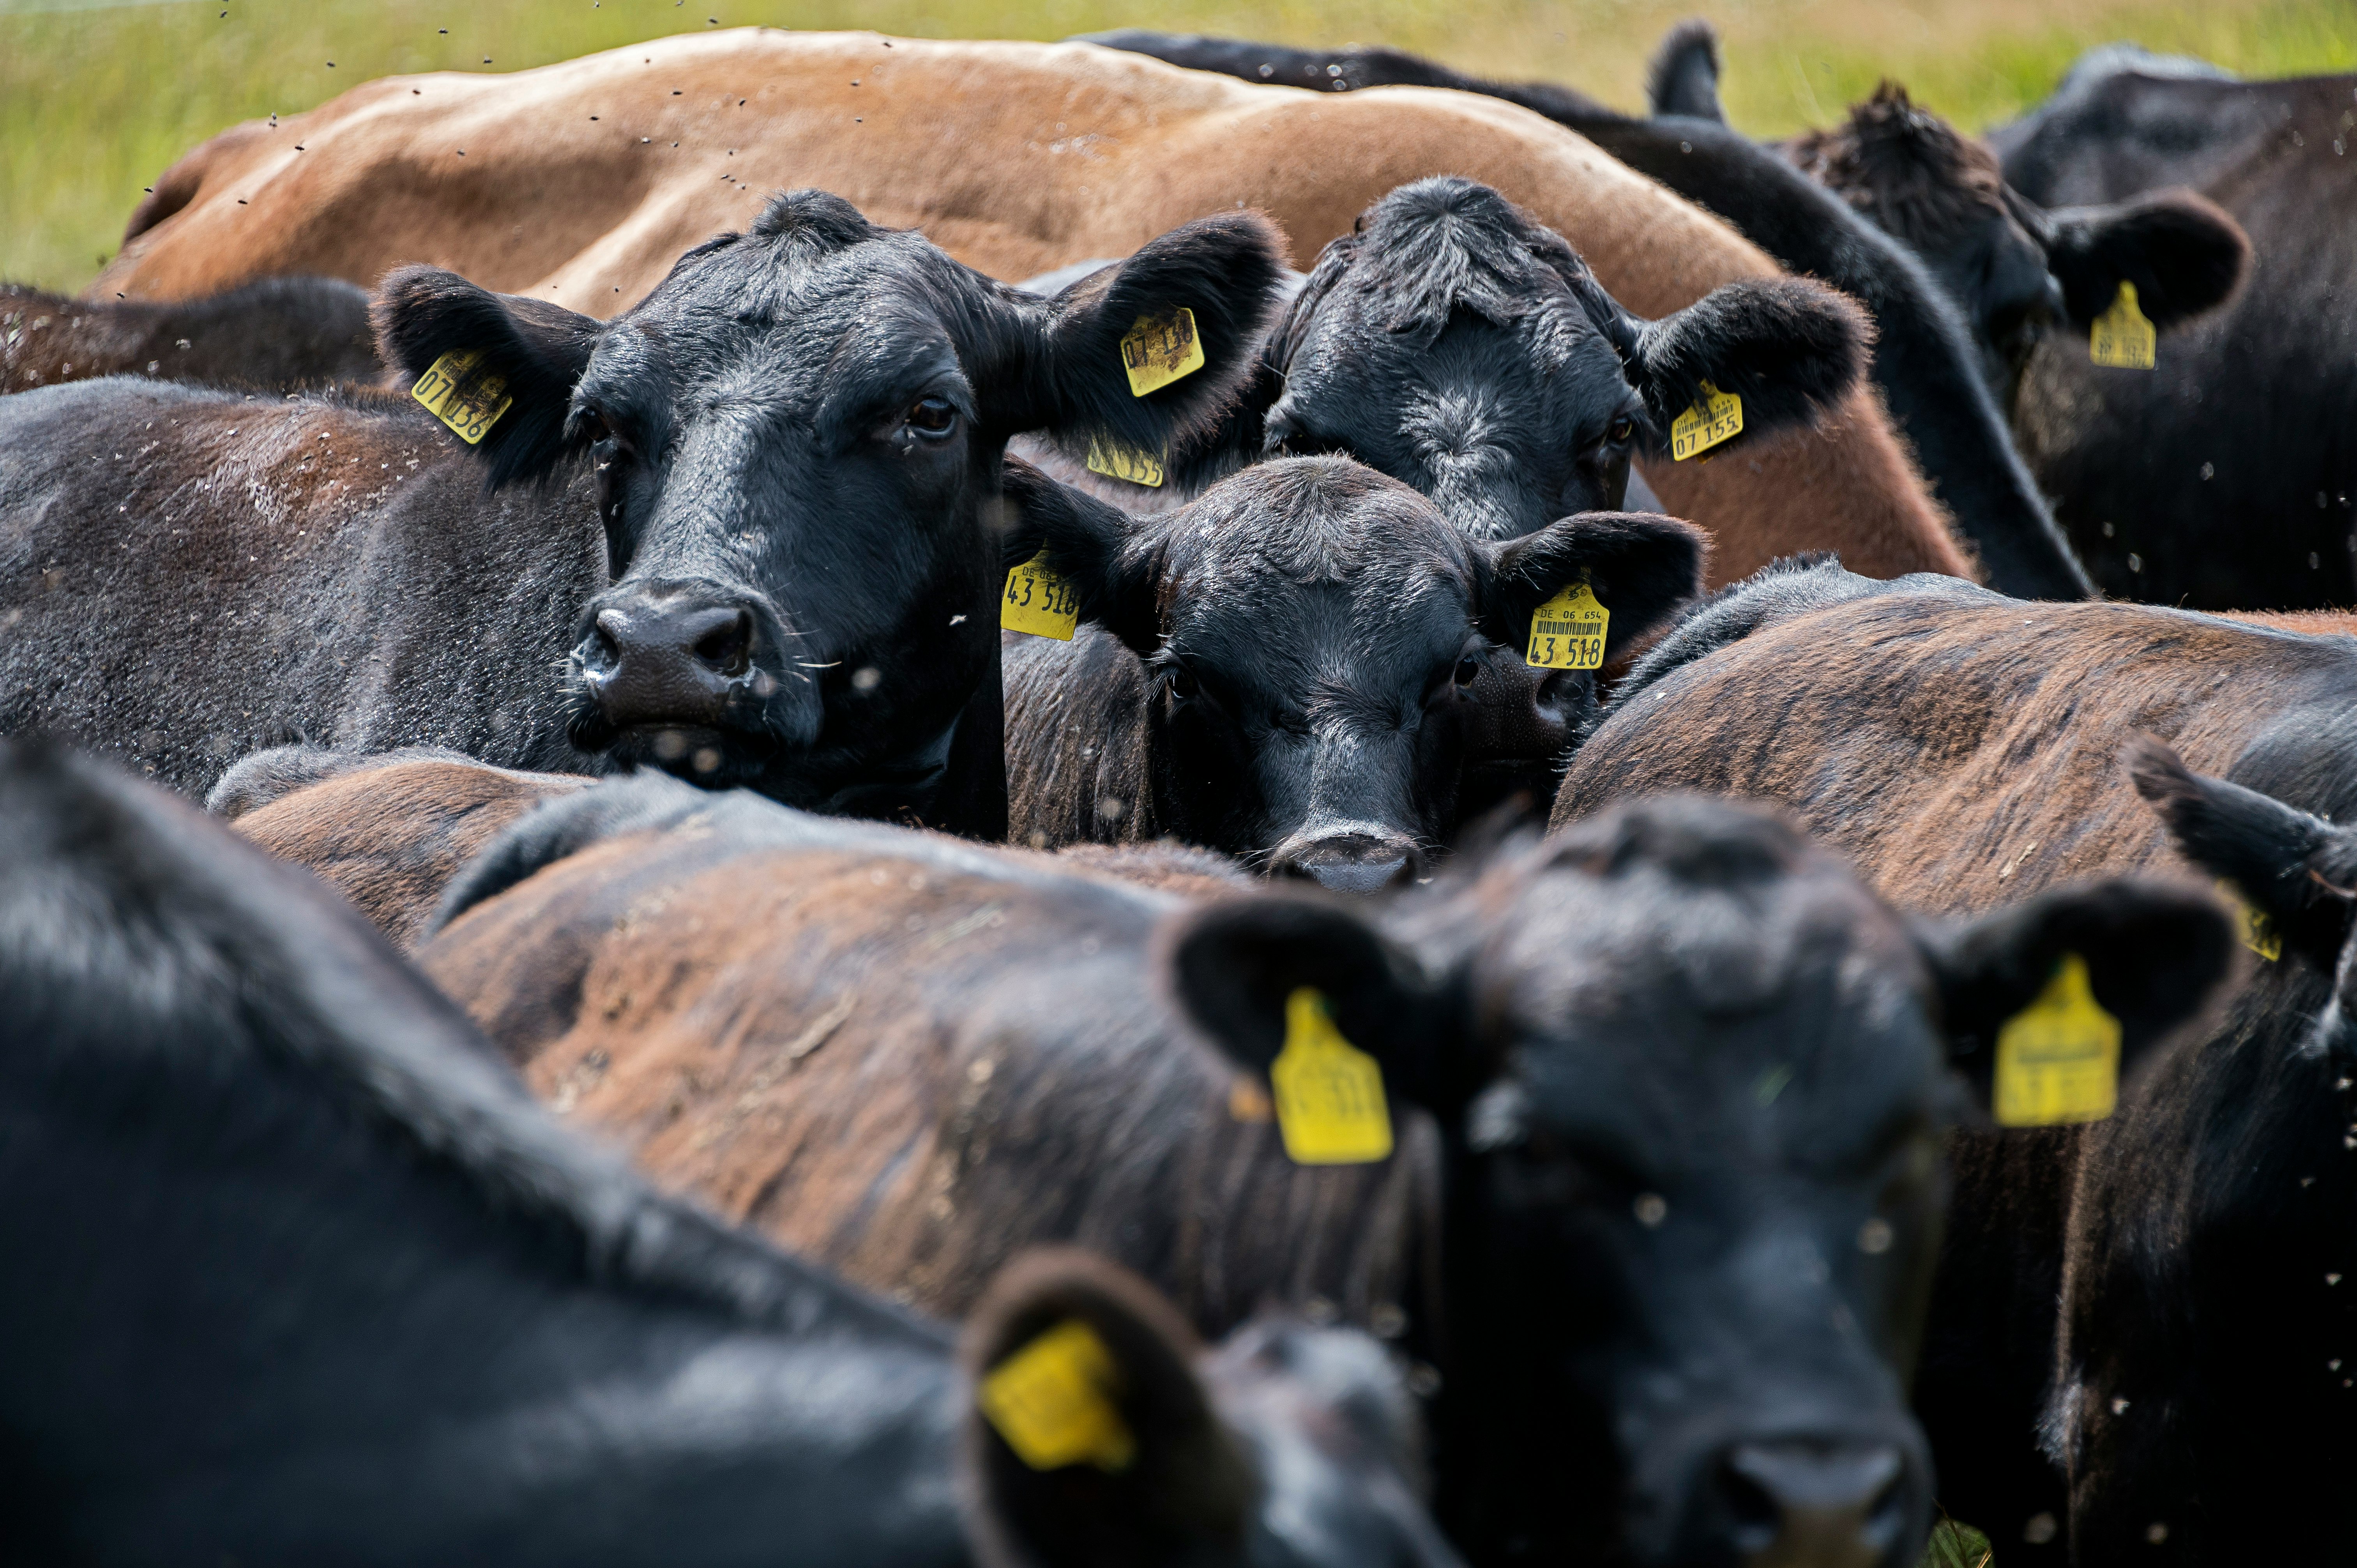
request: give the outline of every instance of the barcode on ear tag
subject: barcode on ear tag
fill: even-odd
[[[458,389],[482,354],[477,350],[447,353],[438,358],[414,385],[411,395],[468,445],[478,444],[512,403],[504,378],[494,375],[485,376],[471,389],[471,396],[462,397]]]
[[[1135,1444],[1112,1397],[1119,1382],[1112,1357],[1093,1329],[1082,1320],[1070,1319],[1037,1337],[1001,1362],[981,1380],[975,1402],[985,1416],[1028,1467],[1044,1472],[1086,1462],[1107,1473],[1125,1469],[1135,1458]]]
[[[1703,398],[1674,420],[1672,429],[1673,461],[1684,461],[1733,438],[1743,430],[1742,404],[1738,395],[1718,392],[1708,381],[1699,383]]]
[[[1001,622],[1002,628],[1069,642],[1073,638],[1078,619],[1078,598],[1071,584],[1044,564],[1044,552],[1008,572],[1002,596]]]
[[[2281,959],[2283,949],[2281,934],[2276,924],[2267,915],[2252,906],[2231,879],[2220,878],[2215,883],[2216,890],[2233,913],[2239,939],[2245,947],[2265,961],[2272,962]]]
[[[1324,995],[1311,987],[1294,989],[1286,1003],[1286,1031],[1283,1047],[1268,1069],[1280,1133],[1288,1157],[1301,1165],[1365,1164],[1385,1159],[1393,1151],[1393,1136],[1380,1068],[1373,1058],[1350,1045],[1334,1025]]]
[[[1532,667],[1582,671],[1600,669],[1609,613],[1598,599],[1589,582],[1585,581],[1565,588],[1535,609],[1524,661]]]
[[[1090,470],[1104,476],[1151,488],[1159,488],[1164,483],[1165,474],[1161,462],[1155,456],[1099,437],[1092,437],[1086,463]]]
[[[2157,328],[2140,311],[2135,285],[2122,281],[2113,305],[2093,323],[2090,338],[2091,362],[2102,367],[2154,370],[2157,365]]]
[[[2075,953],[2066,953],[2043,992],[2000,1028],[1996,1046],[1995,1111],[1999,1124],[2021,1128],[2099,1121],[2112,1114],[2116,1100],[2121,1026],[2093,998],[2084,959]]]
[[[1182,306],[1167,315],[1140,317],[1120,343],[1120,351],[1134,397],[1143,397],[1204,367],[1206,360],[1190,308]]]

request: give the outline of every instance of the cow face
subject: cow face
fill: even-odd
[[[2117,883],[2052,896],[1965,928],[1915,928],[1774,815],[1721,802],[1668,796],[1628,805],[1495,864],[1464,888],[1399,906],[1381,931],[1360,916],[1303,901],[1271,899],[1202,909],[1174,933],[1172,983],[1185,1009],[1244,1066],[1265,1069],[1278,1049],[1293,990],[1317,987],[1345,1037],[1379,1061],[1389,1095],[1435,1113],[1448,1151],[1442,1511],[1476,1560],[1519,1539],[1533,1559],[1612,1557],[1597,1521],[1621,1520],[1620,1562],[1892,1565],[1911,1562],[1928,1530],[1932,1477],[1905,1395],[1938,1241],[1944,1132],[1969,1109],[1994,1027],[2030,1001],[2068,951],[2085,958],[2099,1001],[2122,1019],[2131,1058],[2201,1004],[2227,965],[2231,937],[2201,896]]]
[[[500,376],[514,403],[478,447],[494,484],[542,476],[568,460],[589,466],[613,581],[582,612],[570,667],[575,740],[625,763],[655,762],[705,784],[749,784],[796,804],[841,808],[847,780],[939,772],[958,715],[996,661],[994,602],[1006,513],[996,478],[1007,436],[1032,428],[1090,433],[1149,449],[1222,402],[1278,276],[1275,237],[1260,219],[1239,213],[1189,225],[1051,300],[1020,295],[955,263],[916,233],[878,229],[836,197],[804,191],[777,199],[748,233],[725,235],[689,253],[642,303],[605,325],[540,302],[490,295],[448,274],[415,268],[387,279],[379,313],[386,360],[414,376],[451,351],[478,353],[468,379]],[[1208,367],[1139,398],[1127,382],[1121,342],[1139,318],[1190,308]]]
[[[1264,356],[1284,389],[1265,417],[1269,454],[1344,453],[1430,496],[1456,525],[1476,539],[1511,540],[1571,513],[1620,508],[1632,453],[1662,450],[1674,418],[1695,401],[1704,380],[1743,398],[1747,435],[1793,423],[1846,392],[1858,372],[1867,332],[1860,314],[1838,295],[1798,280],[1727,285],[1676,315],[1651,324],[1631,317],[1607,295],[1567,243],[1483,185],[1447,177],[1402,187],[1373,207],[1321,256]]]
[[[1082,610],[1146,661],[1147,746],[1157,824],[1164,832],[1338,888],[1365,892],[1421,875],[1431,844],[1451,825],[1468,722],[1484,701],[1493,642],[1523,650],[1534,607],[1586,575],[1609,610],[1613,644],[1640,636],[1699,588],[1700,537],[1687,525],[1663,517],[1605,514],[1563,519],[1527,537],[1499,543],[1469,541],[1423,496],[1344,458],[1279,459],[1243,470],[1176,512],[1135,519],[1070,490],[1026,500],[1051,564],[1074,583]],[[1593,676],[1564,673],[1591,711]]]

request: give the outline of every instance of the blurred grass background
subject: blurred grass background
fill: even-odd
[[[1666,27],[1687,15],[1710,16],[1726,39],[1725,102],[1737,126],[1760,136],[1824,123],[1889,74],[1969,129],[2004,120],[2042,97],[2083,48],[2124,38],[2159,50],[2197,54],[2249,75],[2298,74],[2357,66],[2357,6],[2345,0],[1506,0],[1471,6],[1459,0],[157,0],[125,5],[81,0],[0,0],[0,276],[65,290],[81,286],[117,246],[127,214],[160,170],[199,140],[242,119],[301,111],[372,76],[435,70],[510,71],[674,32],[754,24],[808,28],[866,27],[905,36],[1049,38],[1129,24],[1307,44],[1386,41],[1490,75],[1564,81],[1620,107],[1639,107],[1646,57]]]

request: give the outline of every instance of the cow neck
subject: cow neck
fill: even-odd
[[[964,714],[962,709],[935,735],[888,757],[863,766],[859,779],[838,789],[809,808],[820,815],[895,820],[932,818],[949,776],[952,749]]]

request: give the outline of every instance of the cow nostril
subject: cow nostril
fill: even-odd
[[[617,611],[608,610],[599,613],[595,618],[593,628],[598,651],[608,669],[619,662],[620,658],[620,638],[626,627],[623,619]]]
[[[750,665],[751,623],[749,615],[740,610],[726,624],[706,633],[694,644],[693,651],[705,664],[721,674],[732,676],[744,674]]]
[[[1750,1553],[1764,1551],[1777,1540],[1782,1521],[1782,1509],[1775,1498],[1764,1487],[1742,1472],[1729,1457],[1720,1460],[1719,1489],[1729,1519],[1735,1546],[1740,1552]]]

